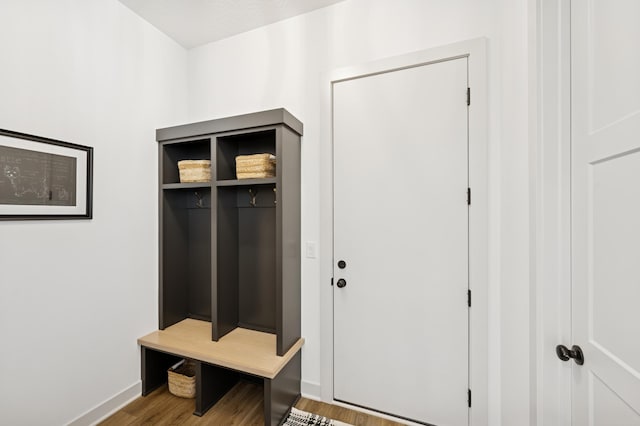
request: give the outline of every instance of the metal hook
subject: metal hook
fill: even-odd
[[[203,197],[196,191],[195,190],[194,194],[196,198],[196,202],[195,204],[197,208],[203,208],[204,206],[203,201]]]
[[[256,198],[258,191],[256,190],[254,191],[251,187],[248,191],[250,196],[250,200],[249,203],[251,207],[256,207]]]

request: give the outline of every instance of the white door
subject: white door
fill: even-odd
[[[468,220],[467,189],[468,183],[467,58],[452,60],[337,82],[333,88],[334,200],[334,396],[337,400],[415,421],[445,426],[468,425]]]
[[[584,354],[584,365],[573,364],[572,425],[615,426],[640,425],[640,104],[640,0],[593,0],[588,1],[572,1],[572,290],[572,345],[580,345]]]

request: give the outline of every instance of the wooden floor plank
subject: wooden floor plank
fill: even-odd
[[[102,424],[113,425],[128,426],[136,424],[137,418],[129,414],[122,410],[120,410],[114,414],[106,421]]]
[[[99,426],[172,426],[176,425],[197,426],[203,425],[244,426],[254,426],[263,425],[263,389],[261,385],[251,382],[242,381],[235,386],[213,407],[201,417],[193,415],[196,400],[180,398],[170,394],[166,386],[161,387],[147,396],[138,398],[102,422]],[[295,406],[299,409],[358,426],[401,426],[402,424],[338,406],[333,405],[322,402],[301,398]]]
[[[195,407],[195,399],[180,398],[170,394],[166,386],[156,390],[146,397],[140,397],[100,423],[101,426],[130,426],[155,425],[159,426],[180,425],[194,426],[205,425],[262,425],[263,421],[262,401],[263,395],[263,390],[261,386],[255,383],[241,382],[229,391],[216,405],[201,417],[193,415]]]
[[[330,418],[358,426],[400,426],[404,424],[381,418],[347,408],[326,403],[303,398],[296,404],[296,408],[324,416]]]

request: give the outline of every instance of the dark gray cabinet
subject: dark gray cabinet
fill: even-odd
[[[300,395],[301,351],[300,264],[300,143],[303,124],[284,109],[267,111],[161,129],[156,134],[159,145],[159,330],[140,338],[142,391],[145,396],[167,381],[166,369],[180,359],[193,359],[196,366],[196,397],[194,414],[202,415],[240,380],[252,380],[264,384],[264,424],[274,426],[280,424]],[[268,152],[276,156],[276,171],[273,177],[250,179],[236,179],[235,156]],[[180,183],[178,161],[211,159],[212,177],[210,182]]]
[[[156,133],[159,144],[159,191],[160,263],[159,328],[163,330],[187,318],[210,321],[213,341],[217,341],[237,327],[275,334],[277,355],[284,355],[300,338],[300,141],[303,125],[283,108],[255,113],[160,129]],[[238,180],[235,173],[235,156],[255,153],[270,153],[276,156],[276,177]],[[212,159],[212,181],[204,183],[180,183],[177,162],[184,159]]]

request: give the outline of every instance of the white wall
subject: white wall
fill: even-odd
[[[489,87],[490,301],[489,425],[521,425],[529,418],[529,292],[528,105],[529,57],[527,49],[528,0],[351,0],[186,52],[114,0],[7,0],[0,2],[0,15],[5,18],[0,29],[0,127],[96,147],[93,221],[0,222],[0,424],[63,424],[127,389],[135,391],[139,377],[139,359],[136,338],[157,327],[157,254],[156,151],[154,128],[283,106],[304,122],[303,155],[303,241],[321,241],[330,230],[320,217],[321,166],[320,146],[330,142],[322,137],[322,115],[327,112],[325,74],[334,69],[476,37],[489,37]],[[307,341],[304,349],[303,388],[308,395],[327,394],[323,384],[320,295],[329,281],[325,272],[332,259],[303,259],[303,333]]]
[[[114,0],[5,0],[0,5],[0,127],[8,129],[95,147],[94,219],[78,221],[13,221],[0,223],[0,424],[22,425],[65,424],[121,392],[131,396],[138,392],[140,375],[138,337],[157,328],[157,150],[154,129],[186,120],[186,51]]]
[[[489,37],[489,147],[490,241],[488,249],[490,261],[489,317],[489,425],[521,425],[529,419],[530,372],[529,367],[529,225],[528,88],[530,64],[528,50],[529,0],[348,0],[338,4],[189,51],[189,119],[195,121],[283,106],[303,121],[305,128],[302,153],[303,169],[303,241],[321,241],[331,230],[319,215],[322,185],[320,168],[331,166],[320,161],[320,146],[331,142],[322,138],[322,116],[329,107],[323,94],[327,89],[326,73],[334,69],[477,37]],[[321,364],[321,292],[329,283],[325,265],[331,264],[331,258],[303,259],[303,334],[306,339],[303,355],[303,389],[308,395],[327,394]]]

